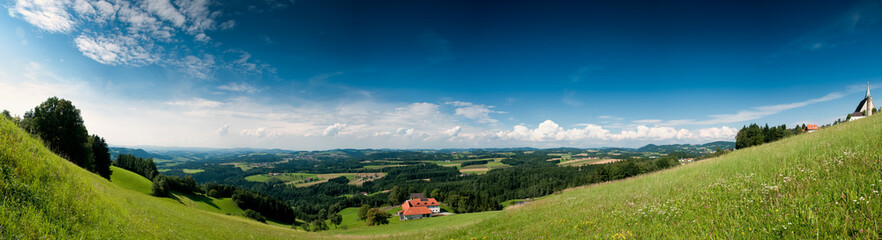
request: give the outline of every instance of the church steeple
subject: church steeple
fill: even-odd
[[[866,98],[867,98],[871,97],[870,92],[870,86],[868,81],[867,85]]]

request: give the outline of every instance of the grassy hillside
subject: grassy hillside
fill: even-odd
[[[0,189],[0,238],[23,239],[47,238],[120,239],[192,239],[196,238],[219,239],[244,239],[248,238],[267,239],[306,238],[312,236],[305,233],[263,224],[243,218],[197,210],[178,203],[169,202],[167,198],[151,197],[139,191],[130,191],[88,172],[53,154],[40,143],[5,119],[0,120]],[[139,183],[127,183],[137,190]]]
[[[145,194],[152,194],[152,181],[136,173],[120,168],[111,165],[111,182],[120,187],[138,192]]]
[[[882,118],[875,116],[835,126],[815,133],[805,134],[764,145],[736,151],[727,155],[640,177],[565,191],[471,226],[433,237],[438,239],[507,238],[521,239],[554,238],[633,238],[645,239],[666,238],[743,238],[758,239],[781,238],[797,239],[818,238],[852,238],[869,239],[882,237],[882,140]]]

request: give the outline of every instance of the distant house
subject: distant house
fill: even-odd
[[[405,201],[402,205],[402,210],[397,213],[401,221],[417,219],[421,218],[430,217],[436,214],[440,213],[440,204],[433,198],[426,198],[420,193],[413,193],[410,200]]]
[[[853,113],[849,114],[850,120],[855,120],[863,118],[867,116],[871,116],[875,107],[870,93],[869,83],[868,83],[865,97],[859,104]]]
[[[813,132],[817,131],[820,128],[815,124],[810,124],[812,125],[807,125],[806,128],[806,132],[810,133]]]

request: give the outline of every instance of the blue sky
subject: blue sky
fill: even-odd
[[[283,148],[298,150],[352,148],[558,147],[640,146],[649,143],[697,143],[733,139],[738,127],[755,122],[774,124],[830,123],[848,114],[863,97],[868,81],[874,90],[882,78],[882,3],[875,1],[777,1],[773,2],[619,1],[602,2],[508,1],[230,1],[188,0],[107,1],[83,0],[54,1],[16,0],[2,3],[8,14],[0,15],[0,107],[20,115],[53,95],[71,100],[81,109],[89,131],[105,137],[113,145]]]

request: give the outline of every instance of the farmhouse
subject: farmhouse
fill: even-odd
[[[818,125],[814,124],[811,124],[806,127],[806,132],[808,132],[808,133],[817,131],[819,129]]]
[[[868,82],[865,98],[861,101],[857,107],[854,112],[849,115],[851,120],[855,120],[863,118],[867,116],[871,116],[875,107],[872,98],[870,94],[870,88]]]
[[[405,201],[402,205],[402,210],[397,213],[401,221],[430,217],[436,214],[440,213],[440,204],[433,198],[426,198],[421,194],[415,193],[411,195],[411,199]]]

